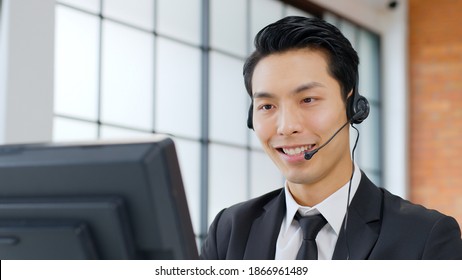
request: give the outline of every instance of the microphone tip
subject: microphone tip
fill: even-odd
[[[310,160],[312,158],[313,154],[309,152],[305,152],[304,156],[305,160]]]
[[[310,160],[320,149],[321,147],[322,149],[322,145],[320,148],[315,149],[311,151],[306,151],[304,156],[305,160]]]

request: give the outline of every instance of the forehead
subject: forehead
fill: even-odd
[[[315,82],[331,86],[333,82],[338,87],[338,82],[329,74],[328,67],[328,57],[323,51],[314,49],[299,49],[295,50],[291,50],[281,53],[276,53],[265,57],[258,62],[254,70],[252,78],[252,93],[264,91],[285,91],[294,88],[299,87],[301,84]]]

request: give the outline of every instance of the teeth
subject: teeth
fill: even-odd
[[[282,149],[285,154],[292,155],[296,155],[301,153],[307,150],[308,150],[314,146],[312,145],[308,145],[306,146],[302,146],[294,148],[284,148]]]

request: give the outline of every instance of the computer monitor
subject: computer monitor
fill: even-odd
[[[197,259],[198,253],[174,144],[170,138],[155,134],[152,138],[135,141],[121,142],[98,141],[85,143],[62,144],[29,144],[0,146],[0,259]]]

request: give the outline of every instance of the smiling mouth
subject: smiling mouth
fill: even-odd
[[[295,147],[285,148],[277,148],[278,151],[287,155],[294,156],[294,155],[298,155],[307,151],[313,150],[315,146],[315,144],[310,144],[312,145],[307,145]]]

